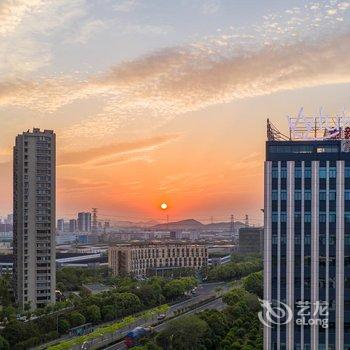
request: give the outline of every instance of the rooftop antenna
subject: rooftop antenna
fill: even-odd
[[[315,117],[314,120],[314,138],[317,139],[317,121]]]

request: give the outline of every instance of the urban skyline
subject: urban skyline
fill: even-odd
[[[177,3],[158,1],[83,1],[3,1],[0,6],[2,23],[0,51],[7,58],[1,62],[0,116],[3,127],[0,132],[0,174],[1,190],[0,215],[11,213],[11,155],[12,139],[17,133],[35,126],[55,130],[59,152],[57,156],[57,217],[68,217],[79,211],[98,206],[101,214],[139,219],[165,217],[159,206],[163,201],[169,204],[169,216],[175,220],[190,217],[201,219],[229,217],[232,213],[242,219],[247,212],[251,218],[261,222],[263,171],[262,167],[265,118],[269,117],[286,125],[285,115],[296,114],[301,105],[311,114],[323,105],[328,113],[335,113],[348,106],[349,76],[347,53],[349,48],[349,3],[345,1],[328,1],[320,3],[299,0],[282,2],[199,1]],[[17,47],[16,53],[9,50],[10,44]],[[66,15],[59,22],[60,14],[63,8]]]
[[[350,350],[350,0],[4,0],[0,0],[0,289],[0,349],[135,349],[310,350]]]

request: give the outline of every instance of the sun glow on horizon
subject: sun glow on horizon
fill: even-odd
[[[166,210],[168,207],[167,202],[166,204],[165,202],[160,205],[160,206],[162,210]]]

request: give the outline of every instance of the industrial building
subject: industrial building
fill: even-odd
[[[55,262],[56,260],[56,267],[57,269],[65,267],[82,268],[96,268],[105,266],[109,266],[108,265],[107,253],[63,253],[57,252]],[[11,253],[6,255],[0,255],[0,276],[6,274],[12,275],[13,271],[14,257]]]

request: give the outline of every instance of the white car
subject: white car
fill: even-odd
[[[157,316],[157,320],[163,320],[166,316],[166,314],[160,314]]]

